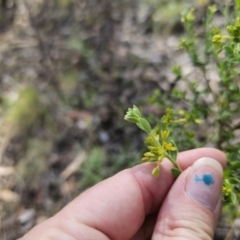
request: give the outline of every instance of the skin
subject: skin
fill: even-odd
[[[38,225],[19,240],[113,240],[139,240],[176,239],[180,240],[193,239],[199,240],[212,239],[217,221],[220,211],[220,199],[218,205],[214,211],[203,206],[187,196],[183,188],[191,165],[197,160],[203,157],[208,157],[213,158],[220,163],[223,168],[226,166],[226,157],[221,151],[210,148],[202,148],[179,153],[177,161],[183,172],[177,180],[175,181],[171,173],[172,163],[166,159],[161,163],[160,176],[156,179],[150,175],[155,163],[144,163],[120,172],[112,177],[101,182],[86,191],[80,195],[53,217]]]

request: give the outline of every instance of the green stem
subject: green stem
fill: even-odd
[[[175,167],[181,171],[182,172],[181,168],[179,166],[176,161],[175,162],[169,154],[167,154],[166,157],[173,163],[174,167]]]

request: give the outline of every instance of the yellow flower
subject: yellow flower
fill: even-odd
[[[195,119],[195,123],[200,124],[202,123],[202,120],[199,119]]]
[[[165,156],[166,154],[166,150],[163,145],[162,147],[161,145],[161,149],[159,146],[157,154],[160,156]]]
[[[154,139],[158,142],[159,140],[159,135],[155,133],[154,132],[153,136],[148,136],[145,141],[146,144],[149,145],[154,145],[152,146],[156,145]]]
[[[158,151],[158,147],[156,147],[148,146],[147,148],[153,153],[157,152]]]
[[[163,130],[165,131],[161,131],[161,136],[163,140],[166,140],[168,137],[170,133],[169,131]]]
[[[151,152],[146,152],[145,154],[144,152],[144,157],[154,157],[156,155]]]
[[[219,34],[215,35],[214,35],[212,39],[212,42],[220,43],[223,42],[223,36]]]
[[[164,155],[162,155],[158,157],[158,161],[161,162],[162,162],[162,161],[164,157]]]
[[[154,145],[155,143],[151,136],[150,136],[146,138],[145,143],[148,145]]]
[[[158,166],[154,168],[152,172],[152,175],[156,178],[159,176],[160,170],[159,166]]]
[[[224,195],[226,196],[230,196],[230,195],[232,192],[231,188],[227,187],[223,187],[223,189],[222,190]]]
[[[143,162],[145,162],[149,161],[149,158],[148,157],[144,157],[140,160]]]
[[[172,143],[163,142],[163,145],[164,149],[171,151],[176,151],[177,150],[175,146],[174,147]]]
[[[153,136],[158,142],[159,140],[159,135],[155,133],[154,132]]]
[[[184,15],[181,20],[183,21],[181,22],[189,22],[190,23],[194,21],[195,19],[195,14],[194,16],[195,9],[193,8],[191,8],[189,12]]]
[[[187,119],[186,118],[182,118],[180,119],[174,120],[173,123],[183,123],[187,122]]]
[[[182,110],[180,110],[179,109],[178,114],[184,116],[186,115],[186,111]]]

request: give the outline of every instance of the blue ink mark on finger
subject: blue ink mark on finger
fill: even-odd
[[[201,182],[202,181],[202,177],[201,179],[200,177],[196,175],[195,178],[196,183],[197,182]]]
[[[199,182],[203,181],[206,185],[210,185],[215,183],[214,178],[215,177],[211,174],[204,174],[202,177],[202,178],[197,175],[195,177],[195,182]]]
[[[214,182],[214,178],[212,174],[204,174],[202,180],[203,178],[203,182],[207,185],[209,185],[214,184],[215,180]]]

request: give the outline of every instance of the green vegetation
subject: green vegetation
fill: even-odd
[[[226,26],[219,27],[214,24],[213,20],[217,11],[222,12],[226,19],[230,19],[230,15],[227,15],[229,6],[227,4],[224,9],[220,9],[215,5],[208,6],[205,19],[203,20],[204,30],[200,34],[196,30],[196,10],[193,8],[183,14],[181,19],[184,25],[186,32],[185,37],[181,38],[179,47],[187,52],[192,65],[191,73],[184,74],[181,65],[175,65],[172,71],[175,76],[174,88],[170,92],[170,99],[168,92],[160,92],[156,90],[150,98],[150,104],[162,107],[168,107],[166,114],[154,130],[152,130],[148,121],[142,118],[140,111],[135,107],[127,112],[125,119],[136,124],[149,135],[146,142],[147,146],[150,151],[144,154],[143,160],[161,162],[162,157],[166,157],[175,164],[173,160],[164,149],[164,137],[169,135],[169,130],[166,128],[164,120],[170,115],[169,123],[174,123],[174,112],[181,115],[180,121],[183,123],[183,127],[176,124],[171,126],[172,138],[176,143],[172,143],[170,151],[175,151],[177,146],[179,151],[189,148],[194,148],[199,146],[210,145],[220,149],[226,153],[228,160],[228,164],[224,174],[223,199],[226,203],[233,202],[237,207],[239,203],[236,201],[240,196],[240,182],[239,178],[240,164],[240,149],[238,140],[239,136],[238,130],[240,127],[239,123],[240,101],[239,69],[240,55],[240,2],[236,0],[235,11],[235,15],[231,20],[230,26],[225,20]],[[152,174],[157,177],[159,173],[159,162]],[[159,121],[151,116],[150,121],[155,123]],[[182,84],[185,84],[185,90],[180,90]],[[215,72],[214,79],[211,78],[211,72]],[[149,144],[149,136],[150,138],[153,143]],[[202,131],[204,137],[200,136]]]

